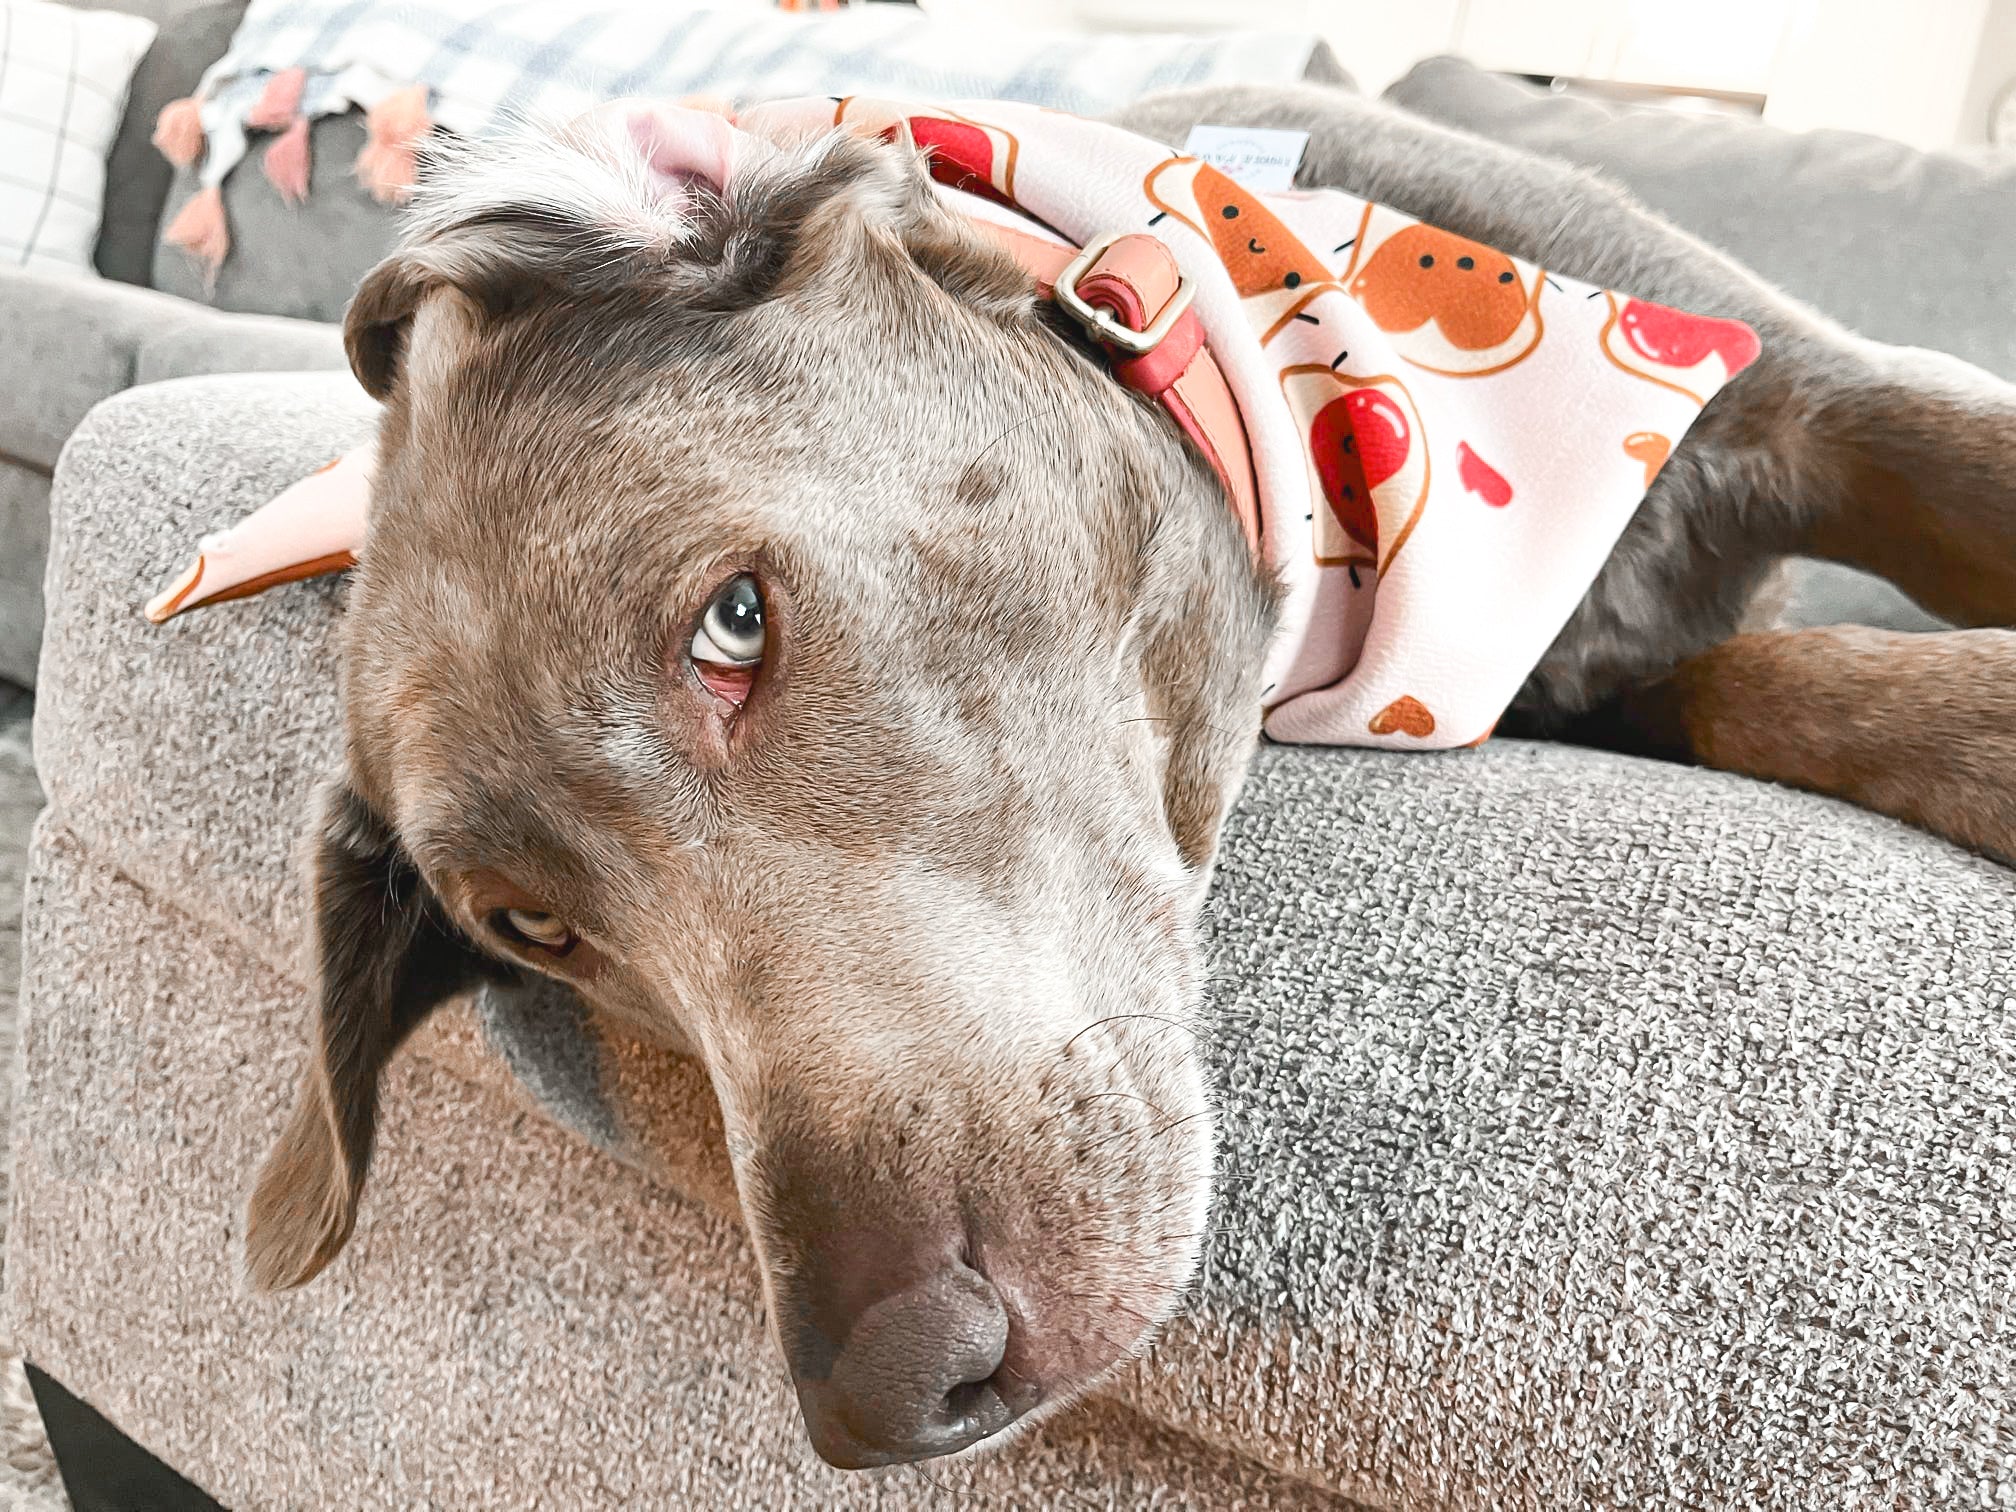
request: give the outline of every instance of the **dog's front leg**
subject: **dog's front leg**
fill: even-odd
[[[2016,632],[1994,629],[1918,634],[1842,625],[1815,629],[1764,631],[1735,636],[1622,699],[1613,713],[1628,727],[1628,738],[1613,742],[1841,797],[2016,866]]]

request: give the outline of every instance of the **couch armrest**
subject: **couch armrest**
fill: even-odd
[[[152,626],[141,612],[146,598],[187,563],[200,536],[228,525],[370,434],[377,409],[346,374],[182,378],[120,393],[91,411],[63,452],[52,495],[48,606],[37,721],[38,760],[52,807],[94,851],[146,887],[164,889],[278,966],[292,968],[300,921],[290,853],[311,785],[338,757],[337,682],[331,637],[342,586],[335,579],[302,584]],[[274,928],[275,908],[288,912],[285,927]]]
[[[0,399],[0,451],[41,468],[53,467],[65,441],[92,406],[136,383],[197,372],[342,367],[340,332],[318,323],[222,314],[182,299],[113,281],[8,269],[0,273],[0,352],[4,352],[4,399]]]
[[[272,316],[203,310],[200,317],[152,334],[142,342],[136,354],[133,381],[136,386],[175,378],[231,373],[348,371],[348,365],[340,325]]]

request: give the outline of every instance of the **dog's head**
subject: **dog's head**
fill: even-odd
[[[439,1002],[485,979],[559,978],[600,1011],[698,1056],[717,1095],[775,1326],[818,1449],[836,1464],[863,1465],[956,1451],[1073,1392],[1139,1343],[1185,1290],[1206,1226],[1213,1139],[1193,1031],[1202,981],[1193,932],[1222,818],[1255,738],[1258,668],[1273,600],[1209,474],[1163,421],[1038,312],[1028,276],[939,202],[911,149],[835,136],[780,150],[677,115],[615,112],[454,160],[423,195],[409,244],[367,277],[348,319],[357,376],[385,404],[369,540],[343,629],[350,771],[329,790],[313,844],[321,987],[303,1096],[252,1197],[249,1261],[264,1286],[305,1282],[349,1236],[371,1151],[378,1074],[405,1033]]]

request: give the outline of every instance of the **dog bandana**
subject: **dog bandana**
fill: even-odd
[[[1743,322],[1684,313],[1560,275],[1375,204],[1332,190],[1254,193],[1207,164],[1111,125],[1001,101],[948,107],[858,98],[785,101],[748,112],[732,136],[789,140],[838,127],[913,141],[930,154],[934,176],[960,204],[1081,245],[1110,233],[1149,232],[1167,247],[1193,292],[1192,308],[1244,419],[1257,484],[1259,551],[1285,587],[1284,617],[1264,673],[1265,732],[1278,740],[1432,750],[1481,743],[1585,594],[1657,473],[1711,396],[1759,355],[1758,337]],[[359,548],[361,507],[336,501],[368,484],[368,462],[354,459],[299,486],[315,499],[275,504],[205,546],[204,557],[148,608],[151,618],[342,564]],[[729,165],[715,118],[694,161]]]

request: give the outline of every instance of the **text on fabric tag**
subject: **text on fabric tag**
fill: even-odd
[[[1218,169],[1250,189],[1263,192],[1293,189],[1295,173],[1304,155],[1309,134],[1305,131],[1254,127],[1230,127],[1200,123],[1192,128],[1184,148],[1185,153]]]

